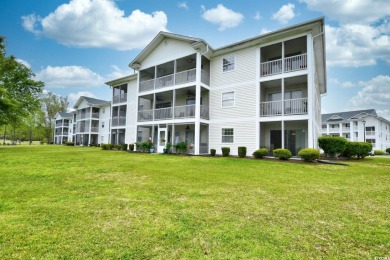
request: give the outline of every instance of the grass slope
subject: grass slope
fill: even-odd
[[[0,258],[170,258],[301,258],[358,258],[389,257],[390,247],[389,217],[390,199],[389,189],[390,171],[390,158],[368,158],[363,161],[354,161],[347,167],[341,166],[280,162],[231,158],[191,157],[129,153],[117,151],[104,151],[98,148],[51,146],[38,146],[0,147]]]

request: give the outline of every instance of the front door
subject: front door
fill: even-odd
[[[157,151],[159,153],[163,153],[163,149],[165,148],[167,140],[167,129],[165,128],[159,128],[158,140]]]

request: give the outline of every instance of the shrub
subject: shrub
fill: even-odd
[[[304,161],[311,162],[317,159],[319,159],[320,155],[320,151],[316,149],[310,148],[304,148],[298,152],[298,156],[304,160]]]
[[[121,144],[121,150],[126,151],[127,151],[128,145],[126,144]]]
[[[384,151],[380,150],[374,150],[374,155],[383,155],[386,153]]]
[[[179,153],[186,154],[187,152],[187,142],[183,141],[181,142],[180,142],[175,145],[176,149],[176,152]]]
[[[280,149],[282,148],[273,150],[273,155],[281,160],[288,160],[292,156],[291,152],[287,149]]]
[[[259,159],[262,158],[267,155],[268,155],[268,149],[266,148],[263,148],[259,149],[252,153],[254,154],[252,154],[255,158]]]
[[[345,138],[341,137],[322,136],[318,138],[318,143],[320,148],[324,150],[324,153],[331,157],[335,157],[342,153],[345,149],[348,141]]]
[[[167,152],[170,153],[171,153],[171,150],[172,144],[168,142],[166,145]]]
[[[342,152],[342,156],[349,158],[359,158],[357,159],[365,158],[369,153],[372,149],[372,144],[365,142],[347,142],[346,147],[343,153]]]
[[[129,149],[130,151],[134,151],[134,143],[130,143],[132,144],[129,144]]]
[[[226,157],[229,156],[230,152],[230,147],[223,147],[221,148],[222,152],[222,155]]]
[[[390,148],[387,148],[386,151],[389,155],[390,153]]]
[[[108,145],[106,144],[101,144],[101,148],[104,150],[108,150]]]
[[[216,149],[210,149],[210,152],[211,156],[215,156],[216,154]]]
[[[114,144],[107,144],[107,146],[108,150],[112,150],[115,146]]]
[[[246,147],[238,147],[238,155],[241,159],[242,158],[246,157],[247,149]]]
[[[65,145],[68,146],[74,146],[74,142],[66,142]]]

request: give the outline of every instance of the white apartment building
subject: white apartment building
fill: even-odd
[[[343,137],[350,141],[371,142],[374,150],[380,150],[384,151],[390,147],[390,121],[378,116],[375,109],[369,109],[367,110],[351,111],[326,114],[322,114],[322,135],[337,136]]]
[[[238,146],[246,146],[249,154],[261,147],[266,147],[272,150],[276,148],[289,148],[294,155],[303,147],[317,147],[317,138],[321,133],[321,95],[326,93],[326,75],[324,19],[320,18],[215,49],[202,39],[164,32],[160,32],[140,53],[129,65],[137,73],[126,77],[107,82],[112,88],[112,116],[111,143],[130,143],[152,139],[158,152],[162,152],[167,142],[174,143],[185,141],[194,148],[189,151],[194,154],[208,154],[210,148],[217,149],[217,153],[221,153],[221,147],[231,147],[231,154],[237,154]]]
[[[63,144],[69,141],[72,141],[72,123],[73,115],[72,113],[60,112],[55,115],[55,119],[54,140],[54,144]]]
[[[103,100],[91,98],[89,97],[81,96],[75,104],[73,108],[76,110],[72,112],[73,114],[73,126],[72,124],[73,132],[72,139],[76,146],[77,145],[86,146],[91,145],[95,145],[103,143],[109,143],[111,108],[111,102]]]

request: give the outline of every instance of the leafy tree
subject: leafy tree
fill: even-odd
[[[67,97],[62,97],[55,94],[51,92],[44,93],[41,98],[42,108],[42,109],[44,113],[41,116],[41,122],[43,123],[45,130],[46,134],[47,142],[50,143],[52,142],[52,138],[54,131],[54,118],[57,113],[66,111],[69,104]]]
[[[0,114],[2,115],[0,118],[0,125],[10,124],[14,130],[21,122],[23,118],[31,114],[35,113],[38,108],[39,110],[39,96],[42,92],[44,84],[43,82],[34,80],[33,77],[35,76],[31,70],[16,60],[14,56],[6,57],[5,39],[0,36]]]

